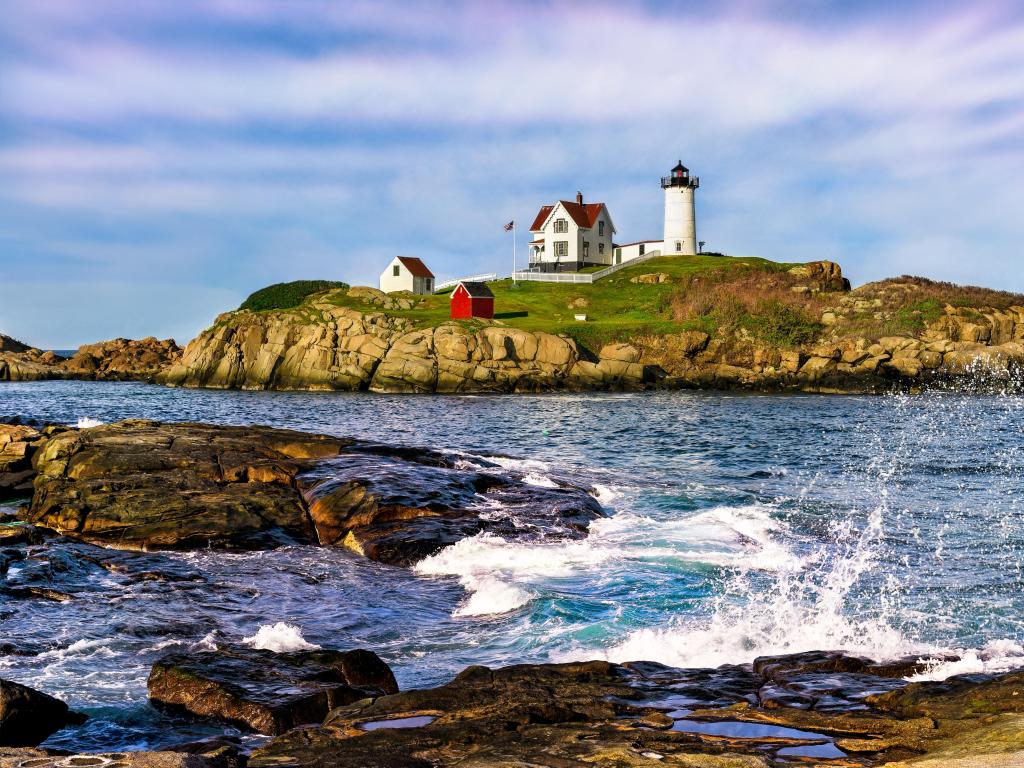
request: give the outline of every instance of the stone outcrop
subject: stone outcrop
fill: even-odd
[[[391,345],[392,339],[411,328],[409,321],[379,313],[366,313],[325,303],[315,303],[305,312],[234,312],[219,316],[213,327],[203,332],[188,344],[179,362],[166,369],[157,380],[174,385],[236,389],[353,390],[367,389],[376,369]]]
[[[132,420],[80,430],[51,431],[34,450],[34,493],[25,520],[34,525],[101,546],[130,550],[177,550],[201,548],[258,549],[299,542],[347,547],[376,561],[407,566],[462,538],[484,531],[511,538],[539,536],[580,537],[603,510],[587,490],[571,486],[537,487],[509,475],[460,468],[458,458],[420,449],[405,449],[265,427],[235,427]],[[486,514],[481,498],[502,502],[509,515]]]
[[[802,286],[794,287],[794,291],[799,289],[808,291],[812,293],[823,292],[841,292],[850,290],[850,282],[843,275],[839,264],[829,261],[812,261],[787,270],[789,274],[801,279]]]
[[[382,313],[364,313],[324,302],[311,305],[306,312],[250,313],[241,311],[220,316],[212,328],[202,333],[187,346],[181,360],[157,378],[170,385],[241,389],[358,390],[413,393],[508,392],[564,389],[638,388],[654,375],[641,365],[621,366],[619,360],[589,359],[569,337],[529,332],[497,325],[480,328],[447,322],[433,328],[416,329],[410,321]]]
[[[345,442],[334,438],[266,428],[218,427],[203,425],[168,425],[146,421],[128,421],[117,424],[64,432],[49,439],[36,455],[35,491],[28,514],[29,522],[97,544],[126,549],[183,549],[205,547],[259,548],[296,540],[311,540],[316,537],[293,480],[317,458],[337,454]]]
[[[232,646],[209,651],[167,654],[155,663],[148,680],[149,699],[153,703],[199,716],[213,718],[264,734],[275,735],[300,725],[320,723],[332,709],[357,701],[397,693],[398,688],[391,670],[376,654],[365,650],[342,651],[321,649],[280,653],[241,646]]]
[[[347,296],[384,310],[409,310],[415,307],[417,302],[413,294],[405,292],[393,293],[386,293],[379,289],[366,286],[355,286],[347,291]]]
[[[21,684],[0,679],[0,746],[25,747],[34,747],[69,723],[83,721],[82,717],[70,712],[67,704],[60,700]]]
[[[907,684],[901,677],[921,670],[921,664],[912,658],[885,664],[834,652],[762,658],[749,665],[728,665],[714,669],[677,669],[646,661],[618,665],[605,662],[513,666],[500,669],[469,667],[448,684],[433,689],[409,691],[348,704],[330,712],[321,726],[292,731],[255,750],[248,765],[252,768],[286,765],[379,768],[402,765],[420,768],[454,765],[491,766],[643,766],[676,765],[694,768],[767,768],[792,764],[870,766],[898,760],[929,766],[1004,766],[1024,755],[1024,732],[1010,681],[1004,677],[956,680],[951,688],[973,693],[945,693],[932,686],[933,698],[944,705],[897,712],[877,705],[899,700]],[[934,762],[946,757],[957,761],[972,754],[976,762]]]
[[[32,467],[32,457],[44,439],[44,435],[34,427],[23,425],[0,424],[0,500],[31,495],[35,473]]]
[[[121,338],[81,346],[76,353],[61,366],[70,377],[103,380],[152,379],[161,371],[178,360],[182,351],[173,339],[158,340],[154,336],[139,340],[132,340]]]
[[[50,351],[42,351],[0,335],[0,381],[30,381],[56,379],[119,380],[153,380],[157,374],[180,358],[181,350],[171,338],[161,341],[152,336],[138,341],[120,338],[82,346],[71,358],[63,358]]]

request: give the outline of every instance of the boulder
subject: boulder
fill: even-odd
[[[123,549],[152,550],[209,547],[260,548],[290,541],[310,541],[315,535],[293,478],[316,460],[339,453],[347,442],[336,438],[261,427],[233,427],[133,420],[63,433],[50,438],[36,456],[36,489],[27,517],[29,522],[96,544]]]
[[[182,351],[173,339],[158,340],[154,336],[139,340],[132,340],[121,338],[81,346],[73,357],[63,362],[62,368],[73,377],[79,376],[103,380],[152,379],[166,367],[175,363],[180,358]]]
[[[213,718],[269,735],[279,734],[300,725],[320,723],[332,709],[356,701],[397,693],[398,688],[391,670],[376,654],[366,650],[309,650],[281,653],[242,646],[232,646],[209,651],[166,654],[154,664],[148,680],[149,699],[156,705],[185,711],[197,716]]]
[[[812,291],[834,292],[850,290],[850,282],[842,276],[841,266],[834,262],[821,260],[809,262],[792,268],[788,270],[789,274],[806,281]]]
[[[636,284],[658,284],[665,283],[670,281],[670,276],[666,273],[646,273],[634,277],[630,279],[630,282]]]
[[[67,704],[60,700],[21,684],[0,679],[0,746],[23,747],[34,747],[54,733],[69,724],[83,721],[81,717],[70,712]]]

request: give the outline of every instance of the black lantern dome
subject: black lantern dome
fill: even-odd
[[[661,184],[662,188],[673,187],[691,187],[695,188],[699,186],[699,179],[696,177],[690,177],[689,170],[680,160],[675,167],[672,168],[668,177],[662,177]]]

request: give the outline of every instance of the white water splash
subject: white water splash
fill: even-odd
[[[771,518],[766,507],[754,506],[733,508],[721,507],[688,518],[664,522],[626,512],[592,522],[587,538],[579,540],[508,541],[486,532],[464,539],[417,563],[413,571],[424,576],[456,576],[469,595],[467,602],[458,608],[453,615],[464,616],[503,613],[521,608],[542,589],[544,581],[632,561],[672,559],[773,570],[797,567],[799,560],[774,540],[782,526]]]
[[[305,650],[319,650],[320,646],[307,642],[302,635],[299,627],[283,622],[278,622],[273,625],[262,625],[253,636],[244,638],[242,642],[256,649],[268,650],[280,653]]]
[[[104,425],[106,422],[90,417],[79,417],[76,424],[78,429],[87,429]]]
[[[1024,666],[1024,647],[1011,640],[1004,639],[990,642],[980,649],[963,649],[950,652],[958,659],[947,661],[939,660],[927,661],[927,670],[908,678],[912,682],[935,680],[943,680],[954,675],[1004,672]]]

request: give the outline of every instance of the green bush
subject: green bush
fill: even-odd
[[[808,313],[799,307],[773,299],[758,303],[755,312],[742,317],[738,324],[745,328],[755,337],[779,346],[793,347],[812,342],[821,330],[821,324],[810,317]]]
[[[317,280],[302,280],[270,285],[251,294],[240,306],[241,310],[261,311],[292,308],[299,305],[310,295],[331,289],[349,289],[349,284],[339,281]]]

